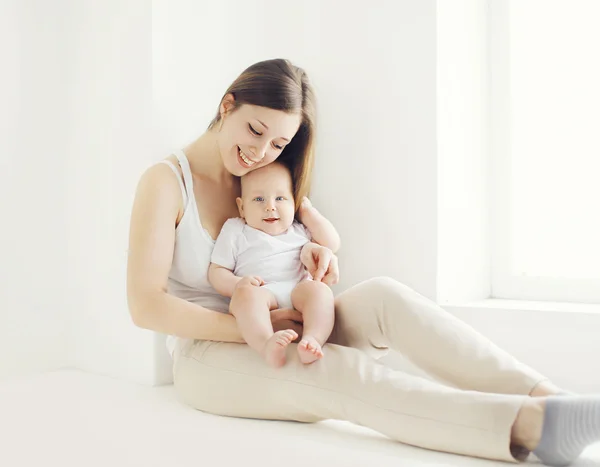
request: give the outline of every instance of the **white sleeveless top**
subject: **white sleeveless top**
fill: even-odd
[[[193,188],[193,180],[189,163],[184,151],[180,150],[174,153],[178,160],[183,176],[183,182],[177,168],[169,161],[160,161],[172,169],[178,179],[182,192],[184,212],[176,229],[174,251],[172,265],[168,279],[168,293],[180,298],[212,310],[227,313],[229,308],[229,298],[221,296],[211,285],[208,280],[208,269],[215,242],[203,227],[199,216]],[[178,338],[174,336],[167,336],[167,348],[172,356]]]

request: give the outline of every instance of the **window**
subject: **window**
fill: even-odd
[[[492,297],[499,298],[600,303],[600,27],[600,0],[490,0],[491,105],[490,132],[493,189],[492,244]]]

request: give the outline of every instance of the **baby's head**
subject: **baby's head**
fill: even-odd
[[[292,178],[289,169],[279,162],[274,162],[248,173],[241,178],[241,198],[236,198],[240,214],[249,226],[271,235],[278,235],[284,233],[294,222],[295,208]]]

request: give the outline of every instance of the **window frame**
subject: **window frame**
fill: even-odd
[[[531,300],[584,303],[600,303],[600,280],[563,278],[539,277],[512,274],[511,253],[510,177],[511,169],[509,153],[510,147],[510,49],[509,25],[511,0],[488,0],[489,54],[490,117],[489,140],[491,199],[492,214],[490,218],[491,226],[491,297],[500,299]]]

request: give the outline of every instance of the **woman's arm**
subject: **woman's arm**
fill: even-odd
[[[183,202],[178,182],[169,168],[163,164],[157,164],[146,171],[139,182],[131,215],[127,275],[127,298],[130,313],[133,321],[137,326],[166,334],[189,338],[231,342],[244,342],[234,317],[230,315],[210,310],[171,295],[167,293],[167,282],[173,256],[176,224]]]
[[[337,252],[340,247],[340,237],[332,223],[327,219],[315,208],[312,205],[308,198],[305,198],[301,205],[298,215],[299,220],[310,232],[313,241],[328,248],[333,252]]]

